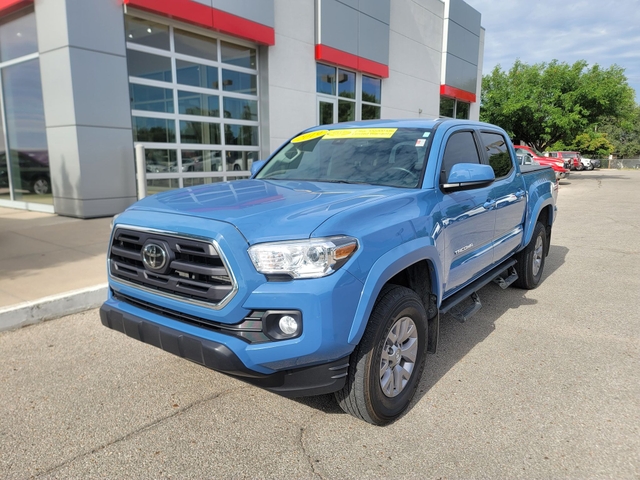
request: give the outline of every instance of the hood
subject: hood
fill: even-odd
[[[128,209],[133,210],[186,215],[221,221],[234,225],[251,244],[258,242],[308,238],[317,227],[330,217],[342,211],[377,201],[381,199],[406,193],[405,189],[391,187],[351,184],[291,181],[269,181],[248,179],[187,188],[161,193],[145,198]]]

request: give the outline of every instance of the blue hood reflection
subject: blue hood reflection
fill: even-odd
[[[321,224],[330,217],[342,211],[389,197],[406,193],[405,189],[380,186],[293,181],[268,181],[248,179],[180,189],[150,196],[134,204],[130,209],[188,215],[230,223],[236,227],[251,244],[259,238],[261,242],[266,241],[306,238]]]

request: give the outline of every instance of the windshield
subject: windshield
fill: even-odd
[[[260,179],[283,180],[315,181],[341,183],[359,183],[410,188],[414,188],[419,185],[432,129],[386,128],[362,128],[356,129],[323,130],[306,133],[295,138],[274,155],[256,177]]]

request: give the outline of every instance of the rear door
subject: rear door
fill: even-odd
[[[493,243],[495,227],[495,212],[489,202],[493,194],[493,186],[448,192],[440,187],[442,197],[440,201],[443,231],[437,241],[445,244],[440,246],[444,257],[445,278],[444,293],[448,296],[482,273],[490,269],[493,262]],[[439,185],[444,184],[453,165],[460,163],[481,163],[481,146],[475,131],[462,127],[453,129],[445,135],[440,171]]]
[[[523,235],[524,216],[526,211],[526,194],[521,172],[516,167],[508,146],[508,141],[501,132],[481,130],[480,135],[484,156],[484,161],[493,168],[496,179],[491,188],[489,196],[489,201],[494,203],[495,216],[494,251],[494,263],[498,263],[510,256],[521,244]]]

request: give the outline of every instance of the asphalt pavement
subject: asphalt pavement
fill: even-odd
[[[502,290],[492,283],[479,292],[484,308],[464,325],[444,315],[438,354],[429,356],[419,391],[407,414],[388,427],[374,427],[343,413],[329,396],[288,400],[209,370],[103,327],[95,309],[0,334],[0,479],[45,478],[265,478],[568,479],[640,479],[640,171],[597,171],[573,173],[560,187],[559,210],[542,284],[534,291]]]

